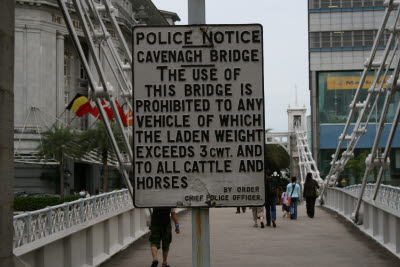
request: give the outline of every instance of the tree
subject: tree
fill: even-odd
[[[107,193],[108,181],[107,182],[108,174],[108,167],[107,169],[108,162],[114,150],[110,140],[107,134],[106,128],[102,122],[97,122],[94,127],[83,132],[79,135],[79,139],[80,149],[79,154],[81,158],[85,153],[92,151],[97,151],[101,155],[103,174],[103,191]],[[115,123],[110,123],[111,128],[113,132],[118,145],[120,146],[122,141],[122,136],[117,128]]]
[[[62,201],[64,198],[64,155],[74,156],[76,152],[76,149],[74,149],[73,141],[75,140],[75,136],[69,127],[54,125],[49,129],[42,133],[42,137],[41,144],[38,148],[39,150],[39,156],[44,157],[46,160],[50,158],[55,158],[59,164],[60,186],[60,197]]]
[[[288,154],[284,148],[279,145],[278,145],[272,144],[274,145],[265,145],[265,168],[268,170],[280,172],[283,169],[289,168],[290,164],[290,159]]]
[[[357,155],[353,158],[349,160],[345,167],[345,170],[350,172],[350,174],[354,177],[355,181],[355,184],[359,184],[361,181],[361,179],[364,174],[366,166],[365,161],[369,153],[368,151],[363,151]]]
[[[288,170],[290,166],[290,159],[289,155],[285,149],[281,146],[276,144],[271,144],[269,145],[265,145],[265,169],[267,170],[279,172],[283,170]],[[280,186],[279,184],[280,192],[286,186],[287,182],[285,179],[279,179]],[[267,130],[266,128],[266,133],[271,132],[272,128],[268,128]]]

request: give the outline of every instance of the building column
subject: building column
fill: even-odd
[[[311,82],[310,80],[311,90],[311,124],[312,142],[311,140],[312,146],[312,148],[311,148],[313,156],[318,168],[320,168],[319,147],[319,103],[318,92],[317,77],[317,73],[316,71],[312,71],[310,76]]]
[[[14,130],[14,47],[15,15],[15,0],[5,0],[1,2],[0,17],[0,109],[0,124],[3,128],[0,132],[0,220],[0,234],[1,238],[0,247],[0,266],[14,266],[13,259],[13,191],[14,169],[13,158],[14,142],[13,138]]]
[[[61,119],[60,117],[63,112],[65,108],[64,101],[64,35],[57,31],[56,36],[56,117]]]

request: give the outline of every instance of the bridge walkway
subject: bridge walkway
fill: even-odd
[[[211,251],[211,262],[213,267],[235,267],[268,266],[316,266],[372,266],[400,266],[400,260],[382,247],[372,239],[361,232],[349,222],[335,213],[316,206],[316,214],[314,219],[309,219],[306,214],[304,205],[299,207],[298,221],[293,221],[281,217],[280,206],[276,206],[278,210],[277,228],[267,227],[263,229],[253,227],[251,212],[247,209],[246,213],[235,214],[236,210],[232,208],[222,209],[211,209],[210,213]],[[174,234],[168,263],[173,267],[191,267],[191,215],[188,211],[180,215],[181,235]],[[148,237],[144,237],[102,265],[102,267],[124,266],[146,267],[150,266],[151,256]]]

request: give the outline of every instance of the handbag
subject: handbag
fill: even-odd
[[[317,199],[320,195],[319,191],[317,187],[315,187],[316,193],[316,197]]]
[[[290,197],[287,198],[287,201],[286,206],[290,207],[291,205],[291,200],[293,193],[295,189],[295,186],[296,184],[293,185],[292,183],[292,191]]]
[[[287,200],[286,205],[288,207],[290,207],[291,203],[291,199],[290,196]]]

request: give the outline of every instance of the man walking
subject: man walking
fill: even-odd
[[[254,224],[254,227],[258,227],[258,225],[257,220],[260,219],[260,222],[261,228],[264,228],[264,207],[260,206],[262,207],[252,207],[252,212]]]
[[[269,170],[267,170],[266,175],[266,180],[265,184],[266,192],[266,212],[267,226],[271,226],[271,220],[272,222],[273,227],[276,227],[276,206],[277,196],[279,196],[279,192],[278,183],[276,177],[272,177],[272,172]]]
[[[241,207],[242,209],[242,212],[245,213],[246,209],[246,207]],[[237,209],[236,213],[239,214],[240,212],[240,207],[236,207],[238,208]]]
[[[169,267],[167,260],[170,244],[172,240],[171,221],[171,217],[175,224],[175,231],[178,235],[180,231],[178,220],[174,209],[168,208],[154,208],[153,212],[151,216],[150,235],[149,240],[151,245],[151,249],[153,260],[151,267],[156,267],[158,264],[157,253],[161,246],[160,246],[162,241],[163,262],[162,267]]]

